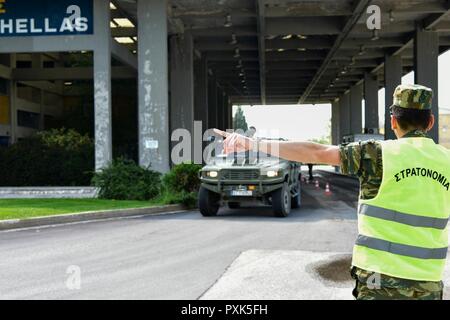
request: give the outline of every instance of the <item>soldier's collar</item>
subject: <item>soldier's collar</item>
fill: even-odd
[[[426,132],[422,130],[413,130],[407,133],[403,136],[401,138],[421,137],[426,138],[430,138]]]

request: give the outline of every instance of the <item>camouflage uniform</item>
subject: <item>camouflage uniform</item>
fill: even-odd
[[[397,278],[385,275],[380,275],[375,286],[373,283],[374,273],[356,267],[352,267],[351,272],[352,278],[356,280],[356,286],[353,292],[354,297],[359,300],[407,299],[432,300],[441,300],[443,293],[443,282],[436,282],[416,281]],[[372,141],[360,142],[340,146],[341,164],[341,169],[343,174],[358,176],[360,183],[360,199],[371,199],[376,196],[380,187],[383,174],[382,153],[381,143],[373,140]],[[404,108],[411,106],[415,109],[427,109],[422,106],[431,104],[432,93],[428,90],[412,91],[419,86],[399,86],[394,95],[394,104]],[[429,137],[422,131],[416,130],[406,134],[403,138],[418,137]]]

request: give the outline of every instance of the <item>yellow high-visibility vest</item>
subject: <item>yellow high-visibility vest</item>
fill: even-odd
[[[448,229],[447,225],[450,213],[450,151],[442,146],[435,144],[432,139],[415,137],[382,142],[383,179],[378,193],[375,198],[368,200],[360,200],[358,210],[358,228],[359,234],[353,252],[353,266],[369,271],[400,278],[421,281],[441,281],[448,249]]]

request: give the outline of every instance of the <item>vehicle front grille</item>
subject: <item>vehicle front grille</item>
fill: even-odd
[[[243,180],[258,179],[259,177],[259,171],[257,170],[241,170],[237,169],[239,170],[224,170],[222,173],[222,179],[227,180]]]

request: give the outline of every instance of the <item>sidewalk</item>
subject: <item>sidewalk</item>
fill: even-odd
[[[276,300],[280,299],[293,300],[353,300],[352,293],[354,283],[349,274],[351,259],[351,253],[310,252],[306,251],[250,250],[242,253],[229,267],[220,279],[205,293],[199,298],[203,300]],[[447,263],[445,278],[446,291],[443,299],[450,299],[450,269]]]

